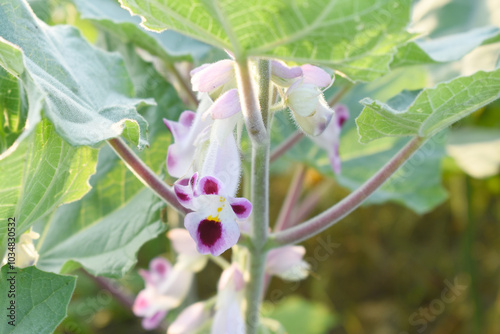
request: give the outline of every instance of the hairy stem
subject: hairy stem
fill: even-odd
[[[247,287],[246,294],[247,305],[246,318],[246,334],[257,334],[259,321],[259,312],[264,281],[264,272],[266,256],[267,252],[265,248],[268,236],[269,220],[269,138],[266,129],[263,128],[265,139],[253,140],[252,147],[251,188],[251,200],[253,205],[251,242],[249,246],[249,254],[250,252],[249,264],[250,280]],[[261,113],[266,122],[264,123],[260,117],[262,124],[268,125],[269,121],[268,115],[269,109],[269,86],[270,74],[268,61],[259,61],[259,98],[261,106]],[[240,92],[240,98],[246,99],[249,96],[243,97]],[[244,90],[243,95],[247,95]]]
[[[417,151],[426,140],[420,137],[415,137],[404,147],[385,165],[374,175],[359,188],[341,201],[329,209],[318,215],[299,225],[286,230],[275,233],[271,236],[273,246],[280,246],[297,243],[312,237],[334,224],[358,207],[392,175],[397,171],[399,167]]]
[[[268,141],[267,134],[262,114],[267,115],[268,111],[261,113],[259,110],[259,103],[255,94],[254,84],[249,69],[248,59],[238,60],[236,68],[237,81],[239,92],[239,97],[241,102],[242,112],[245,122],[247,131],[251,139],[253,144],[262,144]]]
[[[169,186],[154,173],[127,145],[121,138],[114,138],[109,140],[108,139],[108,144],[112,147],[118,156],[124,161],[127,166],[143,184],[147,186],[151,189],[163,200],[179,212],[185,214],[189,212],[189,210],[183,207],[177,200],[176,196]]]

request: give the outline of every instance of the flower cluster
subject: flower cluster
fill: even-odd
[[[158,327],[169,311],[181,305],[185,298],[192,284],[194,274],[205,267],[208,257],[197,252],[196,245],[185,229],[173,229],[167,234],[177,255],[177,259],[174,265],[164,258],[160,257],[154,258],[149,265],[149,270],[139,270],[145,282],[145,289],[139,292],[133,306],[133,312],[138,316],[143,317],[142,325],[145,329],[150,330]],[[247,270],[242,264],[245,260],[227,265],[221,275],[217,288],[217,296],[211,299],[193,304],[185,308],[168,328],[167,334],[188,334],[196,332],[202,328],[210,328],[210,333],[244,333],[243,300],[246,283],[245,278]],[[271,250],[267,256],[266,273],[270,275],[275,275],[287,280],[294,281],[304,279],[308,274],[309,266],[303,259],[306,250],[301,246],[285,246]],[[244,256],[245,250],[240,249]]]
[[[212,64],[205,64],[191,71],[191,81],[193,90],[198,92],[200,102],[196,112],[187,110],[182,113],[178,121],[164,120],[174,139],[174,143],[169,146],[167,156],[167,169],[170,175],[179,179],[173,186],[180,204],[193,211],[185,217],[184,224],[196,242],[198,251],[203,254],[210,253],[217,256],[234,245],[240,236],[239,222],[243,222],[251,213],[252,207],[249,201],[243,198],[236,198],[241,172],[241,160],[239,146],[243,124],[240,100],[235,78],[235,62],[229,58]],[[338,157],[338,145],[341,125],[348,116],[347,109],[340,106],[336,115],[324,99],[323,91],[332,85],[333,79],[327,72],[317,66],[307,65],[290,67],[279,61],[271,61],[271,82],[281,99],[275,106],[288,107],[294,120],[300,128],[328,152],[334,170],[340,173],[340,161]]]

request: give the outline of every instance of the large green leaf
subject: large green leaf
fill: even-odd
[[[106,53],[90,46],[75,28],[67,26],[50,27],[35,17],[25,1],[11,0],[0,0],[0,36],[5,40],[0,40],[0,64],[15,75],[20,73],[20,64],[24,64],[24,70],[20,76],[28,95],[30,106],[29,121],[25,131],[30,132],[40,119],[40,106],[34,107],[43,102],[45,115],[51,120],[59,134],[72,145],[93,145],[107,139],[119,136],[125,126],[134,127],[137,134],[136,143],[141,147],[147,144],[146,135],[147,122],[136,112],[136,106],[145,100],[132,98],[133,87],[119,55]]]
[[[160,210],[164,205],[150,190],[144,190],[131,198],[126,194],[122,195],[116,192],[119,188],[109,190],[113,196],[126,196],[121,207],[105,202],[101,204],[101,211],[108,211],[112,206],[114,210],[97,218],[95,214],[100,208],[91,208],[90,217],[85,216],[90,203],[95,207],[102,201],[109,199],[106,195],[93,193],[81,201],[62,206],[48,221],[43,232],[43,239],[39,242],[40,246],[39,250],[40,256],[37,266],[43,270],[55,272],[64,271],[63,265],[68,264],[71,268],[75,262],[85,267],[93,275],[105,275],[111,277],[121,277],[136,264],[136,253],[145,242],[155,237],[167,228],[160,220]]]
[[[161,221],[159,212],[164,204],[148,190],[144,190],[144,186],[127,168],[124,164],[109,147],[104,147],[99,153],[97,172],[91,179],[92,190],[78,202],[63,206],[49,219],[39,224],[36,229],[42,235],[36,246],[41,256],[37,265],[44,270],[59,272],[69,270],[77,262],[94,275],[104,275],[112,277],[119,277],[126,273],[136,262],[136,253],[145,242],[155,237],[165,229],[166,225]],[[161,171],[165,164],[166,150],[170,142],[170,136],[161,120],[162,116],[175,119],[184,108],[173,87],[169,84],[156,72],[151,64],[147,64],[138,57],[130,46],[122,51],[137,92],[141,96],[154,97],[159,105],[143,110],[146,118],[151,125],[150,139],[152,143],[151,147],[140,152],[140,157],[155,171]]]
[[[87,19],[93,22],[100,28],[108,32],[122,41],[130,41],[139,47],[147,51],[153,55],[160,57],[165,60],[179,60],[187,58],[199,59],[203,57],[210,51],[211,47],[196,40],[192,39],[170,30],[159,33],[149,31],[139,26],[141,20],[137,17],[132,17],[125,9],[121,8],[117,0],[72,0],[77,7],[83,19]]]
[[[388,66],[398,46],[407,41],[412,36],[405,31],[409,18],[410,0],[397,1],[381,0],[306,0],[300,1],[266,0],[239,1],[229,0],[198,0],[194,1],[172,0],[119,0],[122,4],[134,13],[142,16],[145,27],[158,31],[172,29],[220,48],[231,50],[237,55],[273,57],[299,62],[311,62],[331,67],[345,74],[354,80],[369,81],[388,72]]]
[[[6,221],[8,217],[15,217],[18,224],[16,230],[18,236],[25,231],[39,219],[43,219],[60,205],[80,199],[91,188],[87,181],[95,171],[97,159],[97,150],[86,147],[73,147],[60,138],[55,131],[53,126],[46,120],[42,120],[31,134],[19,146],[13,153],[0,160],[0,192],[2,200],[0,207],[0,221]],[[6,224],[1,224],[0,229],[0,254],[3,254],[5,247]]]
[[[76,277],[70,276],[65,276],[44,272],[32,267],[21,269],[15,268],[11,270],[9,265],[5,265],[1,270],[0,289],[5,295],[0,299],[0,306],[4,315],[0,325],[0,333],[5,334],[52,333],[58,325],[66,316],[66,311],[76,284]],[[7,322],[12,320],[6,315],[11,314],[7,307],[11,307],[11,300],[15,300],[15,327]],[[6,295],[11,288],[11,283],[14,283],[15,289],[15,297],[11,298]],[[13,276],[15,280],[10,280]]]
[[[483,106],[495,100],[500,97],[500,69],[489,72],[479,72],[467,77],[460,77],[445,83],[441,83],[434,88],[424,89],[419,93],[405,91],[391,100],[387,104],[367,98],[360,102],[366,107],[356,121],[359,128],[360,139],[363,144],[375,139],[390,136],[414,136],[429,137]]]

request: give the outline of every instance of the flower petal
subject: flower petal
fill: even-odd
[[[214,317],[211,329],[211,333],[222,333],[241,334],[245,334],[245,325],[241,310],[239,304],[238,300],[235,295],[234,297],[228,297],[226,301],[219,307]]]
[[[198,188],[200,192],[200,194],[205,195],[217,195],[222,192],[221,191],[223,186],[221,182],[216,178],[211,176],[205,176],[200,179],[198,186]]]
[[[336,105],[335,108],[335,113],[331,121],[323,133],[317,137],[311,138],[317,145],[326,150],[329,157],[332,168],[336,174],[340,174],[341,170],[341,161],[339,155],[339,145],[341,129],[342,124],[349,118],[349,113],[348,108],[344,105]]]
[[[171,240],[173,249],[179,254],[192,255],[199,255],[196,249],[196,245],[186,229],[180,228],[176,228],[171,230],[167,234],[168,238]]]
[[[286,102],[287,106],[295,113],[301,116],[305,117],[309,116],[313,114],[318,102],[318,99],[321,94],[321,92],[318,87],[312,84],[304,84],[298,80],[288,88],[286,95],[287,95]]]
[[[219,144],[217,141],[212,139],[207,150],[204,162],[201,171],[201,175],[206,175],[215,176],[224,186],[224,191],[225,195],[232,196],[236,194],[238,188],[241,171],[241,158],[234,136],[231,134],[225,137],[223,142]]]
[[[245,283],[242,271],[236,263],[233,263],[231,266],[223,271],[219,280],[217,289],[219,291],[226,290],[230,290],[236,292],[242,290],[244,287]]]
[[[239,227],[235,220],[225,220],[219,221],[218,219],[211,216],[204,216],[197,212],[190,212],[185,217],[184,224],[191,236],[196,241],[198,252],[202,254],[210,254],[217,256],[236,244],[240,235]]]
[[[336,119],[339,126],[340,127],[349,119],[350,115],[349,110],[347,106],[343,104],[339,104],[334,106],[335,114]]]
[[[252,209],[252,205],[250,201],[248,199],[244,198],[236,198],[228,197],[228,200],[234,213],[235,213],[238,219],[245,219],[249,217],[251,213]]]
[[[167,311],[157,311],[153,316],[149,317],[145,317],[142,321],[142,327],[146,330],[151,330],[157,328],[165,317],[167,313]]]
[[[219,87],[223,85],[233,79],[234,75],[234,61],[227,59],[213,63],[209,65],[204,65],[191,71],[192,78],[191,79],[192,89],[195,91],[206,92],[210,92]]]
[[[320,68],[309,64],[306,64],[301,66],[304,78],[303,83],[306,84],[312,84],[316,86],[324,88],[330,86],[333,82],[332,78],[327,72]]]
[[[180,204],[189,209],[194,209],[194,202],[193,204],[194,197],[193,188],[190,183],[190,179],[185,178],[183,179],[179,179],[173,186],[174,192]]]
[[[302,70],[299,66],[293,67],[289,67],[281,61],[272,60],[271,63],[271,73],[273,82],[274,82],[280,86],[284,87],[288,87],[293,83],[294,79],[299,78],[302,74]]]
[[[226,92],[217,99],[214,102],[211,107],[207,110],[211,115],[213,119],[222,119],[230,117],[235,114],[241,111],[241,106],[239,98],[237,89],[231,89]]]
[[[266,264],[266,272],[272,275],[276,275],[284,279],[291,280],[299,280],[305,278],[308,273],[309,265],[303,259],[305,252],[305,248],[301,246],[285,246],[283,247],[276,248],[268,252]]]
[[[317,136],[323,133],[327,127],[331,122],[334,112],[327,106],[326,102],[321,96],[319,104],[318,102],[315,112],[311,115],[307,117],[304,117],[296,113],[292,113],[292,115],[301,129],[308,135],[313,136]]]
[[[210,314],[206,307],[205,302],[197,302],[184,309],[178,316],[174,322],[170,325],[168,329],[167,334],[189,334],[193,333],[206,322],[210,319]]]

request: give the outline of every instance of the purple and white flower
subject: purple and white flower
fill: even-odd
[[[206,264],[207,260],[206,256],[202,256],[196,252],[196,246],[185,229],[172,229],[168,234],[174,249],[178,254],[177,261],[173,267],[169,261],[161,257],[154,258],[149,265],[149,270],[139,270],[139,274],[144,278],[146,288],[140,291],[134,302],[133,311],[136,316],[143,317],[142,324],[144,328],[148,330],[156,328],[167,314],[169,310],[179,306],[185,298],[188,292],[195,273],[203,269]]]
[[[328,154],[332,168],[336,174],[340,174],[341,170],[341,162],[339,154],[339,146],[341,129],[343,125],[349,118],[349,112],[348,107],[342,104],[334,106],[335,112],[332,119],[325,130],[322,134],[316,137],[311,137],[312,140],[319,146],[326,150]]]
[[[174,191],[180,203],[187,208],[193,210],[185,216],[184,225],[196,243],[198,252],[202,254],[210,254],[217,256],[234,245],[238,241],[240,234],[239,226],[236,220],[249,218],[252,208],[251,202],[244,198],[235,198],[233,193],[228,193],[225,189],[223,183],[213,176],[206,176],[199,178],[197,172],[189,179],[181,179],[174,186]]]
[[[190,287],[193,276],[192,272],[187,270],[175,269],[172,267],[169,261],[161,257],[157,257],[150,262],[149,271],[145,270],[138,271],[145,281],[146,287],[140,291],[134,302],[133,311],[136,316],[143,317],[142,326],[148,330],[156,328],[161,322],[169,310],[180,305],[187,294]]]
[[[318,136],[324,131],[331,119],[333,114],[333,110],[328,105],[323,96],[323,91],[333,84],[333,80],[328,73],[318,67],[306,64],[301,66],[302,72],[302,76],[290,85],[286,92],[286,105],[292,110],[292,115],[299,126],[306,134],[313,136]]]

